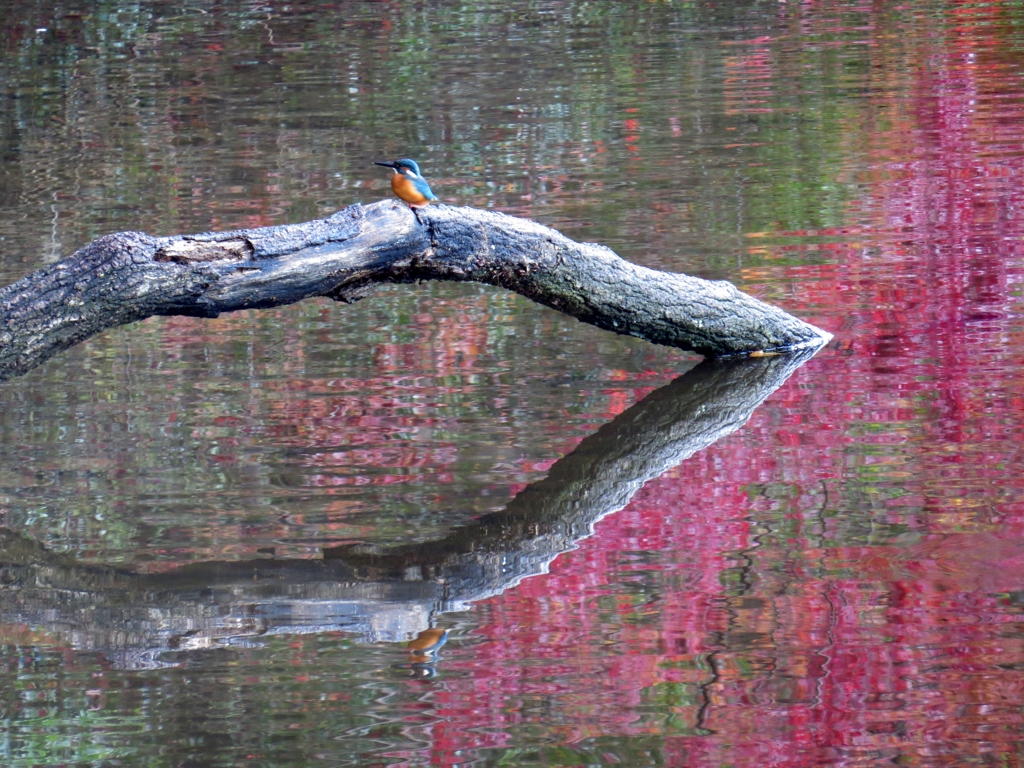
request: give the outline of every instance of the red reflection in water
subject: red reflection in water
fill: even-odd
[[[741,434],[718,444],[643,490],[628,508],[601,523],[595,536],[553,564],[552,571],[478,607],[483,621],[470,656],[448,653],[447,669],[460,673],[442,681],[434,700],[441,722],[433,729],[433,764],[454,764],[480,751],[522,745],[537,726],[561,742],[598,755],[603,738],[653,749],[664,765],[752,765],[877,764],[897,759],[921,766],[1019,760],[1024,724],[1024,640],[1019,593],[1024,582],[1024,486],[1020,455],[1024,341],[1018,321],[1024,227],[1019,200],[1024,184],[1024,92],[1013,30],[998,4],[956,3],[945,36],[919,35],[908,66],[891,66],[865,104],[870,146],[862,197],[852,205],[843,243],[782,248],[819,264],[748,272],[749,285],[795,282],[822,326],[837,332],[837,352],[822,354],[759,411]],[[759,90],[770,90],[765,49],[756,48]],[[894,45],[878,35],[879,58],[894,54]]]

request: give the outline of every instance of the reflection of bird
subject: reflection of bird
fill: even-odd
[[[438,199],[432,192],[427,182],[421,173],[417,163],[410,159],[400,159],[393,162],[389,161],[374,161],[378,165],[391,168],[395,171],[391,179],[391,187],[395,194],[412,208],[422,207]]]
[[[417,657],[421,659],[435,656],[438,650],[446,643],[448,636],[448,630],[434,628],[425,630],[419,633],[416,638],[408,643],[407,647],[412,657]]]
[[[425,679],[434,677],[437,673],[438,651],[446,643],[449,631],[433,628],[422,631],[412,640],[406,646],[409,656],[409,662],[404,664],[393,664],[394,668],[408,670],[411,677]]]

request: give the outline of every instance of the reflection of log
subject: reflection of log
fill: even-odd
[[[432,279],[481,282],[503,287],[605,329],[712,356],[819,345],[830,335],[743,293],[730,284],[655,271],[628,263],[603,246],[577,243],[539,224],[477,209],[433,205],[415,214],[402,204],[386,201],[364,206],[354,205],[324,220],[295,225],[200,235],[156,238],[132,231],[102,237],[64,260],[0,290],[0,379],[21,374],[58,352],[108,328],[156,315],[194,315],[210,317],[233,310],[278,306],[321,295],[347,302],[363,297],[376,283]]]
[[[755,408],[812,353],[752,359],[708,360],[619,415],[552,466],[548,476],[523,490],[502,512],[490,514],[430,544],[382,549],[353,546],[325,550],[325,560],[273,560],[200,563],[157,575],[143,575],[109,567],[84,565],[50,553],[34,543],[0,530],[0,624],[28,624],[69,638],[74,647],[104,650],[122,664],[145,664],[166,650],[198,648],[254,635],[343,629],[374,639],[403,639],[431,624],[432,616],[504,590],[527,576],[543,572],[553,558],[590,533],[595,522],[626,505],[642,485],[745,423]]]
[[[781,384],[812,352],[798,355],[755,360],[709,360],[650,395],[583,440],[574,451],[551,466],[548,476],[522,490],[503,511],[483,516],[440,541],[397,547],[344,546],[324,551],[327,559],[339,558],[355,568],[360,577],[377,581],[402,578],[443,579],[459,600],[477,599],[504,590],[520,578],[542,572],[553,558],[590,534],[595,521],[624,507],[644,484],[744,424],[758,405]]]

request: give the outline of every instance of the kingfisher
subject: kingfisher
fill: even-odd
[[[447,642],[449,631],[436,628],[420,631],[417,637],[406,645],[411,657],[428,658],[436,657],[438,650]]]
[[[409,662],[405,664],[394,664],[394,668],[407,669],[413,677],[426,679],[436,676],[436,667],[438,660],[438,650],[444,645],[448,638],[448,630],[433,628],[420,632],[417,637],[408,643]]]
[[[394,161],[374,161],[374,164],[394,169],[394,173],[391,178],[391,185],[393,192],[413,209],[425,206],[438,199],[432,192],[426,179],[422,176],[419,166],[414,160],[405,158]]]

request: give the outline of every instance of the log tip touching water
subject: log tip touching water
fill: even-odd
[[[24,373],[58,352],[108,328],[157,315],[215,316],[228,311],[279,306],[316,296],[349,302],[365,297],[377,284],[438,280],[474,281],[505,288],[603,329],[710,356],[772,353],[824,345],[831,335],[726,283],[659,271],[629,263],[602,245],[576,242],[539,223],[472,208],[435,205],[413,211],[394,200],[350,206],[325,219],[300,224],[183,236],[153,237],[140,232],[123,232],[101,237],[68,257],[0,290],[0,380]]]
[[[819,346],[832,338],[828,333],[777,308],[751,297],[727,282],[708,280],[646,268],[626,261],[603,245],[576,242],[538,223],[491,212],[445,206],[429,206],[416,214],[433,234],[434,253],[427,270],[430,277],[470,280],[501,286],[604,329],[711,356],[762,353]]]

